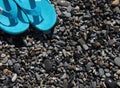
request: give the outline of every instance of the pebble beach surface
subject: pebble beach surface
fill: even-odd
[[[9,35],[1,31],[0,32],[0,88],[120,88],[120,0],[51,0],[51,3],[55,6],[57,15],[57,21],[55,26],[50,33],[46,32],[41,32],[32,27],[29,28],[29,30],[22,34],[18,35]]]

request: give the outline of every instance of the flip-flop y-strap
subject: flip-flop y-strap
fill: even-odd
[[[56,13],[54,8],[50,2],[48,1],[50,0],[13,0],[24,10],[22,11],[26,12],[26,16],[27,15],[29,20],[30,20],[32,25],[38,29],[38,30],[47,31],[53,27],[56,22]]]
[[[15,0],[15,1],[21,8],[28,16],[29,18],[29,22],[30,20],[31,24],[35,25],[40,24],[40,23],[43,19],[41,15],[41,11],[39,10],[42,9],[35,5],[38,4],[40,0],[35,1],[37,0],[26,0],[26,1],[22,0]],[[26,4],[26,6],[23,6],[25,3],[23,2],[27,2],[25,1],[29,2]],[[28,4],[29,4],[30,7],[29,8],[27,7],[26,9],[26,7]],[[32,19],[31,17],[32,15]]]
[[[0,15],[4,15],[4,16],[8,17],[10,23],[11,24],[7,25],[1,22],[0,23],[1,24],[5,26],[9,26],[7,27],[11,26],[15,26],[18,22],[16,18],[17,18],[17,14],[15,14],[16,12],[14,11],[17,11],[17,8],[12,8],[9,3],[8,0],[3,0],[4,6],[5,4],[5,8],[4,10],[1,6],[0,9]],[[6,10],[5,11],[5,9],[6,9]],[[9,11],[6,11],[7,10]]]
[[[0,0],[0,29],[8,33],[13,34],[18,34],[24,32],[27,28],[28,30],[29,24],[29,22],[25,14],[18,8],[17,7],[17,6],[13,0]]]

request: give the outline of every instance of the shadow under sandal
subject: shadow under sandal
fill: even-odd
[[[54,8],[51,3],[47,0],[14,0],[18,5],[26,14],[27,15],[29,20],[32,25],[33,26],[39,30],[42,31],[47,31],[49,30],[55,25],[56,21],[56,13]]]
[[[22,12],[24,11],[22,11],[17,7],[16,3],[12,0],[0,0],[0,30],[2,30],[10,34],[18,34],[23,32],[29,28],[29,22],[27,16]]]

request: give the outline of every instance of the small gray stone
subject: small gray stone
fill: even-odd
[[[60,29],[59,30],[63,32],[64,30],[65,32],[65,27],[60,27]]]
[[[114,60],[115,64],[119,66],[120,66],[120,57],[116,57]]]
[[[45,67],[46,71],[50,71],[52,68],[52,62],[48,59],[47,58],[44,62]]]
[[[64,56],[66,57],[67,56],[66,51],[64,48],[62,51]]]
[[[45,57],[47,56],[47,53],[46,52],[42,52],[42,56]]]
[[[94,80],[91,84],[90,88],[96,88],[97,84]]]
[[[84,50],[88,50],[90,48],[85,44],[83,44],[83,46]]]
[[[117,41],[114,39],[110,39],[109,41],[108,39],[108,44],[111,45],[112,45]]]
[[[9,66],[13,65],[13,62],[9,59],[7,63],[9,64],[7,65],[11,65]]]
[[[81,46],[77,46],[77,48],[78,52],[82,52],[82,50]]]
[[[14,71],[19,74],[20,72],[20,64],[19,63],[15,63],[13,67],[14,67]]]
[[[35,73],[36,77],[37,80],[40,81],[40,75],[37,73]]]
[[[67,11],[70,12],[72,11],[73,7],[71,5],[67,7]]]
[[[17,74],[14,74],[11,80],[12,82],[16,82],[15,81],[17,78]]]
[[[89,73],[89,71],[94,64],[93,62],[88,62],[86,66],[86,69]]]
[[[71,5],[70,2],[69,2],[65,0],[57,0],[57,2],[59,5],[66,6],[67,7]]]
[[[111,71],[108,69],[104,69],[105,72],[108,73]]]
[[[71,13],[70,13],[66,11],[62,13],[67,17],[71,17]]]
[[[56,43],[61,46],[64,46],[66,43],[64,41],[60,40],[61,41],[57,41]]]
[[[101,78],[103,74],[104,76],[104,72],[103,68],[99,68],[99,75]]]
[[[105,83],[107,87],[108,88],[116,88],[117,84],[116,86],[116,82],[109,78],[107,78],[105,79]]]

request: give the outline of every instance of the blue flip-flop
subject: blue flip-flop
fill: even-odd
[[[12,0],[0,0],[0,30],[2,30],[10,34],[18,34],[23,32],[28,29],[29,25],[29,21],[27,17],[23,12],[24,11],[22,11],[17,7],[16,3]]]
[[[55,25],[56,21],[56,13],[55,9],[52,5],[48,0],[14,0],[26,14],[27,15],[30,22],[33,26],[42,31],[46,31],[50,29]]]

